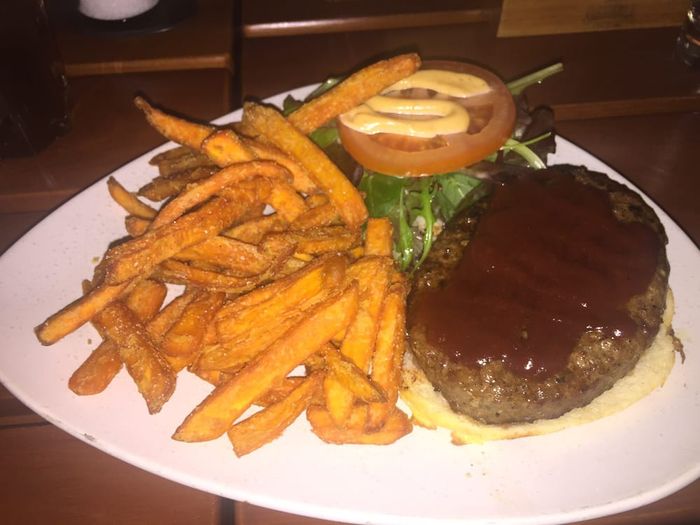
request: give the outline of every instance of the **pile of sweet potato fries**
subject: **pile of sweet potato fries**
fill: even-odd
[[[103,340],[71,377],[68,385],[78,396],[101,393],[124,365],[152,413],[158,412],[174,392],[177,374],[185,369],[214,385],[213,391],[192,410],[172,436],[185,442],[212,440],[227,433],[237,455],[246,454],[278,437],[304,410],[314,432],[327,443],[391,443],[411,431],[410,419],[396,407],[404,345],[406,279],[393,266],[391,224],[388,219],[369,219],[361,194],[306,135],[414,71],[421,65],[417,55],[409,54],[382,61],[361,70],[285,118],[275,107],[245,103],[242,122],[220,127],[192,122],[164,113],[138,97],[135,102],[155,129],[179,145],[151,159],[160,174],[133,194],[112,178],[107,182],[110,194],[127,212],[126,229],[130,238],[108,249],[90,280],[83,283],[84,295],[49,318],[35,330],[40,341],[48,346],[91,320]],[[164,305],[168,284],[185,285],[181,294]],[[153,207],[140,198],[163,204]]]

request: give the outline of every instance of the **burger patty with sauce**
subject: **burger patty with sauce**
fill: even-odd
[[[409,300],[408,330],[411,354],[435,389],[446,399],[453,411],[487,424],[511,424],[556,418],[574,408],[585,406],[628,373],[654,339],[661,325],[668,289],[669,267],[665,251],[666,235],[658,217],[635,192],[602,174],[571,166],[558,166],[496,181],[486,197],[454,218],[440,236],[417,274]]]

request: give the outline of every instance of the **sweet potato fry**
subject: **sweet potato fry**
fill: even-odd
[[[302,269],[307,266],[311,262],[315,259],[307,260],[298,258],[296,253],[293,256],[284,261],[284,263],[278,269],[276,273],[276,278],[282,278],[290,275]]]
[[[196,289],[186,289],[183,293],[172,300],[159,312],[154,317],[148,324],[147,328],[149,335],[155,344],[160,344],[164,336],[167,332],[181,315],[186,307],[196,296]]]
[[[225,167],[234,164],[254,160],[256,157],[242,141],[232,129],[221,129],[214,132],[210,135],[201,143],[201,151],[219,167]]]
[[[177,374],[184,369],[214,386],[211,392],[184,419],[171,438],[187,442],[208,441],[227,433],[237,456],[245,455],[277,438],[305,411],[315,433],[329,443],[389,444],[412,430],[409,418],[396,407],[404,343],[406,280],[393,268],[391,223],[385,219],[370,219],[361,193],[306,134],[416,70],[421,62],[416,55],[407,54],[369,66],[303,106],[288,119],[273,107],[246,102],[242,122],[219,127],[170,115],[137,96],[134,102],[155,129],[180,145],[151,158],[160,175],[133,193],[111,177],[107,184],[111,196],[128,214],[124,222],[129,237],[113,242],[85,285],[83,297],[53,315],[34,330],[42,344],[51,344],[90,320],[104,340],[69,379],[69,387],[79,395],[101,393],[124,365],[151,413],[158,413],[174,392]],[[186,290],[163,308],[168,284],[184,285]],[[144,201],[163,202],[154,207]],[[246,413],[254,404],[261,409]]]
[[[239,328],[240,333],[234,338],[208,346],[204,349],[197,362],[198,368],[202,370],[221,370],[230,372],[248,363],[266,349],[290,329],[304,319],[307,308],[282,312],[273,323],[251,325],[245,325]],[[315,302],[319,302],[328,294],[324,294],[317,297]],[[310,306],[314,305],[314,301],[310,300]]]
[[[345,257],[339,254],[333,254],[320,257],[311,264],[305,264],[303,268],[299,268],[294,272],[258,288],[246,294],[240,296],[223,306],[216,318],[219,319],[238,314],[239,310],[243,308],[247,308],[260,303],[278,295],[307,274],[316,270],[319,266],[323,266],[322,272],[329,272],[334,283],[336,278],[343,278],[347,265],[347,261]],[[340,277],[336,277],[337,273]]]
[[[278,438],[288,426],[292,424],[297,418],[308,406],[315,392],[321,383],[322,373],[316,372],[308,377],[286,397],[251,416],[243,421],[232,426],[228,431],[228,436],[238,457],[243,456]]]
[[[290,226],[290,229],[297,231],[324,227],[339,224],[340,219],[336,210],[332,203],[325,203],[310,209],[298,216]]]
[[[308,373],[307,376],[288,376],[278,383],[274,385],[261,396],[255,400],[254,405],[262,407],[268,407],[281,401],[289,395],[294,390],[304,382],[311,373]],[[318,372],[323,373],[323,370],[318,370]]]
[[[245,410],[268,389],[286,376],[309,356],[316,351],[353,318],[357,309],[358,299],[357,283],[353,283],[340,293],[334,294],[311,312],[307,318],[289,331],[254,361],[245,367],[228,382],[218,387],[190,413],[174,434],[173,438],[182,441],[205,441],[221,436]]]
[[[196,375],[205,381],[215,386],[220,385],[228,381],[232,378],[232,374],[216,370],[201,370],[195,367],[190,367],[189,370],[192,373]]]
[[[225,230],[221,234],[228,237],[252,244],[259,244],[268,233],[276,233],[285,231],[287,228],[287,222],[283,218],[276,214],[271,214],[247,221]]]
[[[387,398],[380,386],[367,376],[367,374],[351,361],[340,353],[331,343],[325,345],[321,351],[329,372],[337,379],[339,383],[354,395],[358,400],[368,403],[377,403],[385,401]]]
[[[292,185],[298,191],[309,193],[318,190],[303,167],[277,148],[271,144],[267,144],[245,137],[238,136],[232,128],[217,130],[204,140],[202,144],[202,151],[214,162],[221,167],[225,167],[235,163],[245,162],[257,159],[274,161],[287,169],[292,174]]]
[[[240,293],[251,290],[260,283],[264,279],[263,275],[247,277],[236,277],[217,272],[200,269],[181,262],[170,259],[164,261],[154,270],[153,274],[167,283],[188,285],[205,288],[210,291],[216,291],[230,293]]]
[[[171,201],[160,211],[151,224],[150,229],[156,229],[174,221],[190,209],[212,197],[224,188],[257,177],[264,177],[279,182],[287,182],[291,176],[282,166],[270,161],[252,161],[232,165],[228,168],[224,168],[210,177],[190,186]]]
[[[200,124],[179,118],[168,114],[150,105],[146,100],[141,97],[135,97],[134,103],[145,115],[148,122],[160,133],[165,137],[173,141],[196,150],[200,149],[202,143],[215,129],[213,126]]]
[[[277,183],[273,185],[269,198],[269,203],[275,210],[278,215],[288,222],[292,222],[307,211],[307,206],[303,198],[295,190],[290,184]]]
[[[396,405],[400,383],[400,373],[405,347],[405,311],[406,287],[405,283],[398,283],[390,287],[383,304],[371,367],[371,379],[381,387],[386,394],[387,398],[385,402],[371,403],[369,407],[367,426],[367,430],[377,430],[383,426],[387,418]]]
[[[132,193],[127,190],[117,181],[113,177],[109,177],[107,184],[109,192],[115,202],[132,215],[146,219],[153,219],[157,214],[156,210],[142,202]]]
[[[68,334],[74,331],[94,317],[94,315],[128,291],[133,283],[128,280],[113,286],[100,285],[51,316],[35,329],[37,337],[42,344],[47,345],[53,344]]]
[[[116,344],[110,340],[105,340],[97,347],[71,376],[68,383],[71,390],[78,395],[92,395],[102,392],[121,369],[122,364]],[[167,290],[162,283],[150,280],[144,280],[139,283],[127,297],[125,302],[128,308],[134,312],[140,321],[147,322],[156,315],[164,299]]]
[[[274,238],[259,246],[220,236],[217,236],[182,251],[175,255],[174,258],[181,261],[191,261],[200,262],[225,269],[232,276],[243,277],[256,275],[264,272],[279,260],[285,253],[288,258],[293,252],[296,245],[294,239],[282,238]]]
[[[365,255],[372,255],[388,257],[392,257],[392,244],[393,228],[390,219],[386,218],[370,218],[367,222],[365,236],[364,251]]]
[[[412,426],[408,416],[396,407],[389,414],[383,427],[375,432],[368,432],[354,423],[345,427],[340,427],[335,424],[330,414],[323,407],[315,406],[309,406],[307,410],[307,417],[315,434],[325,442],[333,444],[363,444],[386,445],[394,442],[412,431]],[[364,406],[354,410],[362,410]]]
[[[69,379],[68,384],[71,391],[78,395],[94,395],[104,391],[109,384],[122,368],[122,364],[116,344],[110,340],[105,340],[94,350],[90,354],[86,359],[74,372]]]
[[[341,252],[349,250],[361,242],[361,235],[359,230],[349,230],[342,226],[327,226],[301,231],[296,231],[286,234],[296,241],[297,251],[306,254],[319,254],[333,252]]]
[[[242,187],[237,190],[238,199],[234,201],[221,197],[206,203],[198,209],[181,217],[168,225],[158,228],[109,250],[106,255],[105,278],[108,284],[119,284],[138,275],[149,274],[156,265],[186,248],[216,235],[245,213],[245,209],[261,199],[257,189],[252,190]]]
[[[327,204],[330,202],[327,196],[321,193],[314,193],[316,194],[311,194],[306,197],[306,203],[309,208],[315,208],[319,206]]]
[[[169,149],[157,154],[149,160],[149,164],[152,165],[157,166],[162,163],[167,162],[190,155],[194,152],[191,148],[184,146],[176,146],[176,147]]]
[[[168,198],[175,196],[189,184],[206,179],[216,172],[216,169],[211,167],[199,167],[197,168],[187,169],[167,177],[157,177],[150,182],[141,187],[138,191],[138,195],[155,202],[159,202]]]
[[[104,390],[121,368],[122,363],[117,346],[112,340],[106,340],[98,346],[78,369],[74,372],[69,381],[69,386],[77,395],[89,395],[96,394]],[[153,298],[142,302],[143,295],[130,294],[127,300],[127,306],[136,313],[139,318],[144,321],[150,319],[147,326],[147,330],[152,340],[156,343],[161,339],[163,335],[181,313],[185,305],[194,297],[190,291],[172,300],[162,311],[158,312]],[[156,316],[150,316],[148,308],[155,308]]]
[[[247,102],[244,106],[244,121],[261,133],[264,137],[284,152],[300,163],[308,172],[311,178],[321,191],[326,193],[335,206],[341,218],[352,229],[359,228],[364,222],[367,217],[367,211],[361,194],[337,167],[328,158],[321,149],[290,123],[275,109]]]
[[[130,237],[137,237],[141,235],[147,231],[149,226],[152,221],[131,215],[125,217],[124,221],[126,230]]]
[[[253,330],[275,322],[286,313],[294,312],[302,303],[311,299],[325,289],[331,289],[340,285],[344,277],[347,264],[343,256],[329,256],[297,273],[240,297],[225,305],[219,312],[216,318],[216,323],[219,340],[226,341],[237,339]]]
[[[216,328],[213,322],[207,322],[206,328],[203,340],[203,344],[206,345],[216,344],[218,341],[218,335],[216,331]]]
[[[171,161],[164,162],[158,165],[159,174],[159,178],[168,179],[174,181],[183,177],[187,177],[186,173],[191,173],[199,169],[210,171],[215,171],[217,167],[208,157],[196,152],[192,152],[188,155]]]
[[[136,317],[134,313],[121,302],[114,302],[98,313],[99,321],[104,327],[109,338],[114,341],[118,348],[120,357],[145,400],[150,413],[157,413],[173,393],[175,386],[175,375],[166,361],[156,348],[143,325]]]
[[[161,282],[149,279],[145,279],[137,283],[134,288],[127,296],[125,302],[128,307],[142,320],[148,321],[156,315],[160,309],[167,294],[167,287]]]
[[[307,194],[313,194],[319,190],[315,183],[313,182],[306,169],[293,159],[278,148],[271,144],[258,141],[245,137],[241,137],[242,142],[253,152],[256,157],[265,160],[272,160],[285,167],[291,173],[293,178],[292,185],[297,191]]]
[[[358,245],[361,241],[361,232],[358,230],[350,230],[343,226],[328,226],[312,229],[269,234],[265,240],[279,239],[280,240],[285,239],[296,244],[296,253],[310,255],[315,255],[347,251]]]
[[[372,350],[378,327],[378,321],[382,303],[385,296],[392,267],[392,262],[389,258],[373,257],[365,257],[351,265],[348,271],[348,279],[355,279],[359,282],[361,293],[361,313],[358,317],[349,327],[341,348],[341,352],[348,357],[362,369],[368,371]]]
[[[304,134],[308,134],[339,115],[351,109],[400,80],[412,74],[420,67],[421,61],[417,54],[412,53],[395,56],[389,59],[377,62],[360,70],[338,84],[330,90],[306,103],[292,113],[289,117],[289,121]]]
[[[221,307],[226,296],[222,293],[213,293],[202,290],[198,292],[194,299],[186,306],[180,317],[171,327],[162,339],[160,346],[162,352],[169,356],[182,357],[190,361],[200,352],[207,327]]]
[[[387,290],[391,268],[391,262],[388,258],[380,257],[366,257],[352,264],[348,271],[348,279],[356,279],[360,287],[360,305],[357,316],[348,327],[341,345],[341,352],[364,372],[368,373],[379,323],[379,317],[383,300]],[[353,406],[354,398],[351,392],[347,389],[333,376],[329,374],[324,381],[324,391],[326,398],[326,405],[337,426],[343,426],[348,419]]]

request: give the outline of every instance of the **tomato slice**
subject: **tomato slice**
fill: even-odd
[[[494,73],[471,64],[449,61],[428,61],[423,64],[423,69],[440,69],[470,74],[484,79],[491,88],[491,92],[464,99],[451,99],[464,105],[470,114],[470,128],[467,132],[440,136],[426,139],[385,133],[372,135],[356,131],[338,121],[339,135],[344,148],[361,165],[373,171],[389,175],[417,177],[449,172],[475,163],[498,150],[511,135],[515,124],[516,111],[512,96],[503,82]]]

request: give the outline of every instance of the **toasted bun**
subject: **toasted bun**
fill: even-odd
[[[674,307],[672,292],[668,291],[662,325],[654,341],[642,355],[633,370],[615,383],[612,388],[603,393],[586,406],[574,409],[555,419],[543,419],[529,423],[500,425],[486,424],[469,417],[453,412],[441,394],[435,390],[424,374],[416,365],[408,351],[404,362],[401,397],[411,410],[414,423],[430,429],[441,427],[451,431],[453,444],[480,443],[489,441],[545,434],[593,421],[621,411],[663,385],[674,365],[676,346],[671,323]]]

